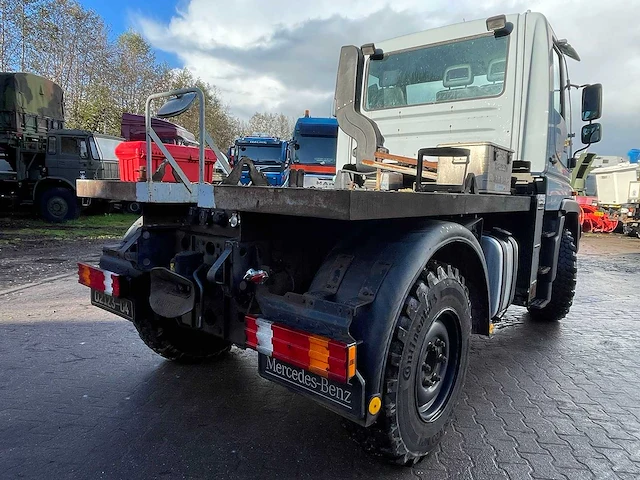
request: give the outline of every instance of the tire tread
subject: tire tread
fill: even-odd
[[[368,452],[375,455],[384,457],[392,463],[400,465],[413,465],[429,454],[418,454],[408,451],[401,437],[397,416],[397,402],[396,397],[398,390],[401,358],[408,338],[408,334],[412,322],[425,310],[429,309],[428,293],[439,283],[449,279],[457,281],[462,285],[468,300],[469,292],[459,271],[450,265],[442,265],[432,261],[425,269],[411,289],[395,329],[390,347],[388,359],[386,366],[383,399],[383,413],[372,427],[364,428],[348,421],[348,428],[353,438]],[[448,422],[442,430],[436,434],[433,444],[435,446],[444,433]],[[469,301],[468,307],[470,312],[471,306]]]

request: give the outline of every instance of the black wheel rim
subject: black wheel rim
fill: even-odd
[[[57,218],[62,219],[66,218],[69,209],[67,203],[64,199],[60,197],[54,196],[49,199],[47,203],[47,210],[53,217]]]
[[[434,421],[442,412],[447,403],[457,379],[460,352],[458,324],[459,320],[456,314],[451,310],[445,310],[438,315],[430,327],[425,337],[421,350],[419,369],[415,376],[415,386],[416,404],[419,414],[423,421],[428,422]]]

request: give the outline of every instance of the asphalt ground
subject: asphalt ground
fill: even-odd
[[[253,478],[526,479],[640,479],[640,241],[618,237],[586,237],[579,256],[579,282],[573,310],[565,320],[556,324],[533,323],[522,308],[511,308],[492,338],[472,338],[470,367],[462,399],[451,427],[435,454],[411,468],[391,466],[366,454],[348,437],[338,416],[258,376],[256,354],[235,348],[227,358],[216,363],[186,366],[169,363],[145,347],[132,324],[90,305],[88,290],[78,284],[68,265],[47,280],[30,274],[28,278],[0,286],[0,478],[110,479],[153,478]]]

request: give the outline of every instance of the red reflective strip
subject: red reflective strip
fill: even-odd
[[[79,268],[79,283],[89,287],[95,290],[103,292],[105,291],[105,276],[102,270],[95,268],[85,264],[78,264]]]
[[[308,348],[307,348],[278,339],[274,337],[272,341],[273,343],[273,357],[296,366],[309,370],[309,359]]]
[[[309,368],[309,339],[307,334],[290,329],[276,324],[272,324],[273,341],[273,356],[283,361],[305,368]]]
[[[90,279],[91,287],[97,290],[104,291],[105,289],[105,274],[101,271],[95,269],[91,269],[90,275]]]
[[[115,274],[111,274],[112,282],[112,294],[115,298],[120,296],[120,279],[119,275]]]
[[[329,372],[338,374],[342,378],[346,378],[347,374],[347,346],[344,344],[331,340],[330,340],[328,345],[329,349],[329,356],[328,360],[329,368]]]
[[[115,297],[119,297],[123,292],[120,275],[110,272],[102,271],[104,270],[82,263],[78,263],[78,282],[97,291],[106,292]],[[107,291],[107,284],[111,283],[111,291]],[[109,278],[105,277],[109,274]]]
[[[302,170],[306,173],[329,174],[336,174],[336,166],[309,165],[301,164],[294,164],[291,166],[291,170]]]
[[[256,349],[258,344],[257,335],[257,327],[256,318],[249,316],[245,316],[245,324],[246,344],[247,346]]]
[[[282,361],[336,381],[343,383],[349,381],[348,351],[349,345],[340,342],[269,322],[271,330],[272,356]],[[247,315],[245,321],[246,347],[257,349],[258,345],[257,330],[258,332],[257,318]],[[355,374],[355,365],[353,370]]]

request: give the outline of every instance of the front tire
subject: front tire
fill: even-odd
[[[469,293],[459,272],[449,265],[431,263],[419,278],[408,294],[403,311],[397,323],[388,355],[384,381],[383,404],[383,413],[374,426],[367,429],[359,428],[356,437],[370,453],[384,456],[394,463],[406,465],[415,463],[433,451],[444,434],[461,393],[468,364],[469,341],[471,330],[471,309]]]
[[[557,321],[565,317],[569,312],[573,302],[577,280],[577,248],[572,234],[569,230],[565,229],[562,236],[559,251],[556,277],[552,285],[552,292],[551,299],[547,305],[541,308],[529,307],[528,311],[530,316],[533,320],[549,322]]]
[[[41,216],[48,222],[59,223],[69,220],[78,218],[80,213],[80,209],[78,205],[78,201],[74,192],[70,189],[58,187],[59,188],[51,188],[43,192],[39,200],[39,208]]]
[[[165,318],[151,313],[149,318],[137,319],[133,322],[141,338],[148,347],[165,358],[174,361],[184,363],[195,363],[222,357],[230,351],[231,344],[221,338],[186,327],[182,327],[173,319]]]

